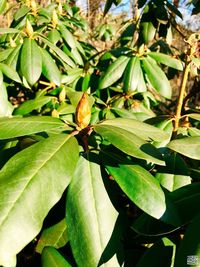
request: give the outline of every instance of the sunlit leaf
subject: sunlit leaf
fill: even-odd
[[[118,266],[117,260],[111,253],[113,247],[110,247],[111,251],[106,249],[109,243],[114,230],[118,214],[112,205],[105,188],[101,175],[100,167],[94,160],[96,159],[91,155],[89,155],[90,161],[82,157],[80,158],[73,178],[70,184],[67,196],[66,211],[66,218],[67,222],[69,239],[73,254],[78,266],[87,267],[92,267],[100,265],[105,262],[105,266]],[[115,243],[111,245],[116,247],[116,236],[115,239]]]
[[[0,265],[11,266],[6,263],[27,245],[40,231],[44,220],[49,211],[61,197],[65,189],[68,185],[72,177],[78,158],[78,146],[76,140],[68,135],[63,134],[51,137],[37,143],[25,149],[18,153],[8,161],[0,171],[0,192],[1,196],[0,211],[0,240],[1,244],[0,251]],[[40,199],[40,203],[38,206],[38,199]]]

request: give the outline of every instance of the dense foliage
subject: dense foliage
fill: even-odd
[[[187,256],[200,256],[200,233],[198,229],[200,221],[199,207],[200,201],[199,167],[200,153],[200,132],[199,127],[200,115],[194,101],[199,89],[199,36],[196,32],[185,38],[185,48],[183,52],[173,47],[172,27],[178,28],[174,17],[182,15],[176,6],[167,1],[138,1],[138,6],[142,11],[137,17],[117,25],[111,25],[107,16],[94,31],[90,31],[86,20],[76,6],[69,3],[53,2],[45,8],[34,1],[28,1],[18,4],[10,28],[0,28],[0,167],[0,265],[5,267],[24,266],[62,267],[73,266],[83,267],[114,266],[136,267],[154,266],[179,267],[190,266],[187,261]],[[180,85],[178,96],[171,89],[171,80],[176,77]],[[97,50],[94,45],[99,40],[103,42],[112,41],[109,49],[106,44],[102,51]],[[120,1],[108,0],[105,6],[104,16],[113,4],[117,5]],[[194,83],[191,90],[185,90],[189,77]],[[6,1],[1,1],[0,12],[5,10]],[[190,261],[199,259],[190,257]]]

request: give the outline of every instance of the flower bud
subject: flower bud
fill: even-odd
[[[83,94],[77,106],[76,111],[76,115],[75,117],[76,123],[80,129],[83,129],[87,127],[90,121],[91,117],[91,111],[88,99],[88,97],[87,93],[83,93]]]
[[[33,34],[34,33],[33,28],[29,20],[27,18],[26,23],[25,32],[26,32],[29,38],[31,38]]]

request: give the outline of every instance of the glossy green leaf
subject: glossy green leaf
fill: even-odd
[[[26,38],[24,41],[21,52],[21,60],[20,65],[23,76],[24,76],[30,85],[32,85],[36,83],[40,77],[42,70],[42,59],[40,50],[36,42],[32,39]]]
[[[190,158],[200,160],[200,137],[187,137],[185,138],[177,139],[170,142],[168,145],[169,148],[177,152]]]
[[[150,52],[147,54],[155,60],[163,64],[175,69],[180,70],[182,71],[183,69],[183,65],[181,61],[170,56],[169,55],[157,52]]]
[[[189,171],[187,166],[186,164],[181,157],[177,154],[173,154],[166,158],[166,167],[160,167],[156,173],[156,177],[162,186],[170,191],[173,191],[181,187],[191,183],[191,179],[189,175]]]
[[[40,39],[60,57],[62,61],[63,61],[68,65],[73,68],[77,67],[76,66],[74,62],[59,48],[51,43],[51,42],[46,39],[47,38],[40,37]]]
[[[179,227],[185,225],[195,218],[199,214],[200,196],[200,183],[193,183],[188,185],[187,185],[169,193],[166,200],[169,198],[170,202],[167,200],[167,209],[162,217],[159,221],[154,219],[150,216],[146,214],[142,214],[134,223],[132,227],[137,232],[141,234],[148,235],[157,235],[169,233],[173,231]]]
[[[193,220],[193,221],[188,227],[185,233],[183,240],[181,241],[179,249],[178,249],[175,261],[174,267],[179,267],[179,266],[183,267],[194,266],[199,266],[200,252],[200,233],[199,229],[200,221],[200,215]],[[194,258],[194,262],[189,262],[189,258],[193,256],[194,257],[196,257],[196,263]]]
[[[40,51],[41,51],[42,59],[42,72],[45,77],[50,81],[54,83],[58,86],[61,84],[61,74],[56,64],[51,56],[46,50],[41,48]]]
[[[22,7],[18,9],[16,13],[14,15],[14,19],[17,20],[21,19],[22,18],[31,10],[30,7],[26,6],[27,5],[22,5]]]
[[[5,60],[6,60],[13,51],[14,50],[16,49],[14,48],[7,48],[7,49],[0,51],[0,62],[1,62]]]
[[[71,48],[71,49],[76,48],[76,44],[74,38],[74,37],[70,31],[62,24],[60,22],[59,29],[60,31],[62,36],[65,41]]]
[[[161,69],[156,63],[154,60],[149,57],[147,57],[142,59],[142,65],[149,80],[154,89],[160,93],[163,97],[170,99],[171,97],[172,92],[170,84],[165,74]]]
[[[18,45],[14,48],[14,49],[9,55],[6,60],[5,64],[10,66],[11,67],[16,70],[17,68],[18,60],[20,51],[22,44]]]
[[[124,85],[124,91],[126,92],[130,91],[131,92],[136,90],[139,82],[140,74],[140,61],[138,57],[132,57],[129,62],[125,70],[124,79],[123,81]]]
[[[11,67],[5,64],[1,63],[0,64],[0,69],[4,75],[8,77],[10,79],[19,83],[21,83],[21,80],[17,72]]]
[[[153,22],[143,22],[141,23],[142,29],[142,34],[144,42],[145,43],[147,44],[154,39],[156,31],[156,29],[152,23]]]
[[[99,124],[94,126],[94,130],[107,140],[113,145],[125,153],[129,155],[137,158],[146,160],[160,165],[164,165],[165,164],[162,158],[162,156],[159,152],[154,146],[149,143],[148,143],[136,135],[132,133],[121,128],[110,125],[105,125]]]
[[[41,229],[43,221],[49,211],[61,197],[65,189],[68,185],[72,177],[78,158],[78,146],[76,140],[68,135],[60,134],[46,139],[35,144],[25,149],[18,153],[8,161],[0,171],[0,192],[2,200],[0,204],[0,240],[1,244],[0,251],[0,265],[10,266],[6,262],[20,251],[38,234]],[[38,205],[38,199],[40,199],[40,205]]]
[[[160,218],[164,213],[166,208],[165,201],[165,197],[163,192],[157,180],[147,171],[139,165],[124,165],[120,164],[115,167],[106,165],[108,171],[119,185],[125,194],[141,209],[148,214],[155,218]]]
[[[30,8],[28,6],[24,5],[22,5],[21,8],[18,9],[14,15],[14,18],[16,21],[24,17],[30,10]]]
[[[135,119],[121,118],[116,118],[112,120],[106,120],[100,123],[99,125],[109,125],[113,126],[118,127],[125,130],[135,134],[136,135],[141,138],[148,141],[154,140],[159,141],[163,141],[167,139],[169,135],[161,129],[155,127],[151,125],[144,122],[139,121]]]
[[[0,86],[1,90],[0,99],[0,117],[9,116],[11,115],[14,108],[10,102],[8,100],[8,96],[6,87],[4,83],[3,82],[3,75],[1,71],[0,72]],[[1,117],[0,119],[1,121]]]
[[[78,266],[84,267],[105,266],[118,266],[115,256],[111,259],[110,258],[114,255],[106,254],[109,253],[106,248],[109,243],[114,230],[118,214],[112,205],[105,188],[101,175],[100,166],[94,162],[94,158],[90,155],[89,156],[90,161],[82,157],[80,158],[73,178],[70,184],[67,196],[66,213],[66,218],[67,222],[69,239],[73,254]]]
[[[44,230],[41,235],[36,247],[36,251],[39,253],[42,253],[43,248],[47,246],[51,246],[55,248],[60,248],[64,246],[68,242],[67,229],[66,221],[64,218],[63,220],[56,224]]]
[[[111,64],[108,68],[106,72],[102,78],[101,79],[99,83],[99,89],[103,89],[108,87],[113,84],[120,79],[123,74],[124,71],[130,59],[126,56],[121,56]]]
[[[52,97],[44,96],[42,97],[37,98],[30,100],[28,100],[23,103],[16,109],[15,108],[14,115],[24,115],[29,113],[34,110],[36,110],[42,107],[50,101],[51,101]]]
[[[35,133],[51,130],[61,128],[65,129],[65,124],[60,120],[56,118],[45,116],[31,116],[33,117],[29,117],[21,118],[23,117],[0,118],[0,139],[6,139],[13,138],[21,136],[29,135]]]
[[[56,29],[52,29],[48,34],[48,38],[55,46],[56,44],[60,39],[60,34],[58,30]]]
[[[42,263],[42,267],[71,267],[71,263],[70,265],[63,256],[54,248],[49,246],[50,247],[45,247],[42,253],[42,257],[41,259]]]

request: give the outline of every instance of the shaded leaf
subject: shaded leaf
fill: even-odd
[[[44,230],[41,235],[36,247],[36,251],[39,253],[42,253],[43,248],[47,246],[51,246],[55,248],[60,248],[64,246],[68,241],[67,231],[67,227],[65,219],[63,219],[63,220],[56,224]]]
[[[170,191],[173,191],[181,187],[191,183],[191,179],[189,175],[189,171],[186,164],[181,157],[177,154],[173,154],[166,158],[166,167],[160,167],[156,173],[156,177],[159,181],[162,186]]]
[[[21,80],[17,72],[11,67],[5,64],[1,63],[0,64],[0,69],[5,76],[6,76],[10,79],[15,81],[19,83],[21,83]]]
[[[132,133],[121,128],[109,125],[103,125],[99,124],[94,126],[94,130],[116,147],[125,153],[126,153],[131,156],[149,161],[160,165],[164,165],[165,164],[162,158],[162,156],[159,152],[154,146],[149,143],[145,142],[144,140]]]
[[[61,254],[54,248],[49,246],[50,247],[45,247],[42,253],[42,257],[41,259],[42,263],[42,267],[71,267],[71,263],[70,265]]]
[[[137,267],[149,267],[149,264],[153,265],[151,266],[164,267],[170,267],[173,254],[173,246],[167,246],[161,241],[159,241],[152,245],[144,254],[140,259],[136,266]]]
[[[193,220],[193,221],[188,227],[185,233],[183,240],[181,241],[179,249],[178,249],[175,261],[174,267],[179,267],[179,266],[183,267],[194,266],[199,266],[200,250],[200,233],[199,229],[200,221],[200,215]],[[193,257],[191,256],[196,257],[196,263],[194,262],[196,264],[190,263],[189,262],[189,257]]]

